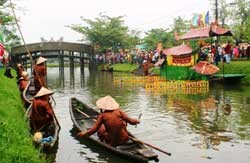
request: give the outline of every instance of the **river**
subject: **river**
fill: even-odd
[[[181,163],[185,162],[194,163],[206,162],[213,163],[250,163],[250,88],[238,85],[228,86],[216,85],[210,86],[209,91],[188,93],[177,92],[169,90],[165,91],[160,90],[148,91],[140,82],[133,85],[126,83],[115,83],[113,80],[114,76],[126,76],[127,74],[120,73],[98,72],[90,72],[86,67],[82,72],[79,67],[72,70],[65,68],[63,77],[58,68],[48,68],[48,87],[55,92],[53,96],[56,101],[55,113],[61,126],[59,138],[58,148],[54,156],[55,162],[60,163],[87,163],[92,162],[107,163],[129,163],[129,161],[122,159],[91,143],[85,140],[79,140],[75,135],[76,132],[70,117],[69,110],[69,98],[76,97],[90,106],[94,106],[97,99],[106,95],[111,95],[119,102],[122,110],[132,117],[137,117],[142,112],[141,122],[137,127],[133,126],[128,126],[129,130],[137,137],[146,142],[172,153],[172,156],[168,156],[158,151],[154,150],[159,156],[159,163]]]

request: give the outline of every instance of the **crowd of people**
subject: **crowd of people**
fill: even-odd
[[[133,50],[135,51],[121,50],[116,53],[110,50],[103,53],[96,54],[95,57],[95,62],[98,63],[111,63],[109,64],[124,63],[137,64],[141,65],[146,62],[149,63],[155,64],[160,59],[166,59],[166,55],[164,54],[162,50]],[[198,61],[206,61],[212,64],[214,64],[218,65],[220,61],[223,61],[227,63],[230,63],[231,59],[234,58],[245,58],[249,60],[250,60],[250,44],[238,45],[231,45],[229,41],[227,44],[220,45],[216,48],[214,45],[200,46],[199,55]]]
[[[199,59],[197,60],[207,61],[212,64],[214,64],[218,65],[220,61],[228,63],[230,63],[232,58],[247,58],[247,60],[250,60],[250,44],[245,45],[245,46],[236,45],[232,46],[229,41],[226,45],[218,45],[218,46],[217,50],[215,46],[208,46],[200,47],[199,55]]]
[[[149,63],[155,63],[161,58],[165,57],[165,53],[164,55],[163,52],[158,50],[152,50],[148,51],[144,50],[138,50],[140,49],[132,51],[124,50],[120,50],[120,51],[116,53],[112,51],[106,51],[108,52],[100,53],[95,55],[95,62],[98,63],[109,63],[113,64],[120,63],[141,64],[139,65],[144,64],[142,63],[146,61]]]

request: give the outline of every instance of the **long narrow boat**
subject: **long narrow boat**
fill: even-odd
[[[86,138],[93,142],[105,148],[111,152],[116,154],[126,159],[132,160],[138,162],[148,162],[149,160],[153,160],[158,161],[158,154],[154,153],[152,149],[148,148],[144,145],[138,142],[136,138],[130,133],[129,134],[130,138],[128,142],[125,144],[114,147],[109,145],[104,142],[100,141],[99,137],[98,137],[97,133],[96,133]],[[82,102],[75,98],[71,98],[70,101],[70,105],[69,109],[71,117],[72,120],[74,124],[79,131],[85,131],[90,128],[92,127],[95,122],[96,117],[99,115],[99,112],[88,106]]]
[[[55,115],[55,113],[53,117],[53,122],[47,127],[46,128],[42,127],[39,131],[39,132],[43,133],[43,139],[37,142],[33,142],[35,143],[39,146],[44,150],[49,150],[54,148],[58,143],[59,134],[60,130],[60,126],[58,121]],[[30,119],[32,110],[32,103],[27,110],[26,115],[30,123]],[[34,137],[34,133],[35,131],[34,132],[31,125],[31,133]]]

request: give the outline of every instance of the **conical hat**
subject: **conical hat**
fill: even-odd
[[[48,88],[42,87],[34,97],[36,98],[37,97],[45,96],[46,95],[50,95],[54,93],[52,91],[47,89]]]
[[[40,64],[46,61],[47,61],[47,59],[42,57],[39,57],[37,60],[36,65]]]
[[[106,110],[115,110],[119,108],[119,104],[114,100],[116,99],[114,99],[110,96],[108,96],[110,95],[103,97],[97,100],[96,102],[96,106],[101,109]]]

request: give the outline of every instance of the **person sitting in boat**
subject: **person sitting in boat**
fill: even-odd
[[[22,78],[22,72],[24,71],[24,67],[19,63],[17,65],[17,78],[18,80],[21,76]]]
[[[46,82],[45,83],[46,71],[47,71],[46,68],[45,61],[46,63],[47,59],[42,57],[39,57],[36,62],[36,65],[34,67],[34,72],[33,70],[34,78],[35,87],[37,91],[40,90],[41,87],[44,86],[45,86]]]
[[[53,116],[54,116],[51,105],[50,106],[49,100],[49,96],[53,94],[53,92],[49,90],[42,86],[38,93],[34,96],[32,108],[31,115],[31,126],[34,132],[40,131],[41,130],[49,126],[53,120]]]
[[[21,76],[18,81],[19,87],[20,92],[23,92],[26,87],[28,83],[29,77],[28,78],[28,73],[25,71],[24,70],[21,74]]]
[[[97,121],[96,122],[92,128],[86,131],[78,132],[78,136],[82,137],[91,135],[98,131],[98,135],[101,140],[112,146],[115,146],[123,144],[127,142],[129,138],[129,135],[126,126],[127,126],[127,122],[133,125],[140,123],[139,120],[128,117],[124,112],[123,113],[119,107],[119,104],[110,96],[106,96],[104,97],[99,99],[96,103],[97,107],[101,109],[101,113],[98,117]]]

